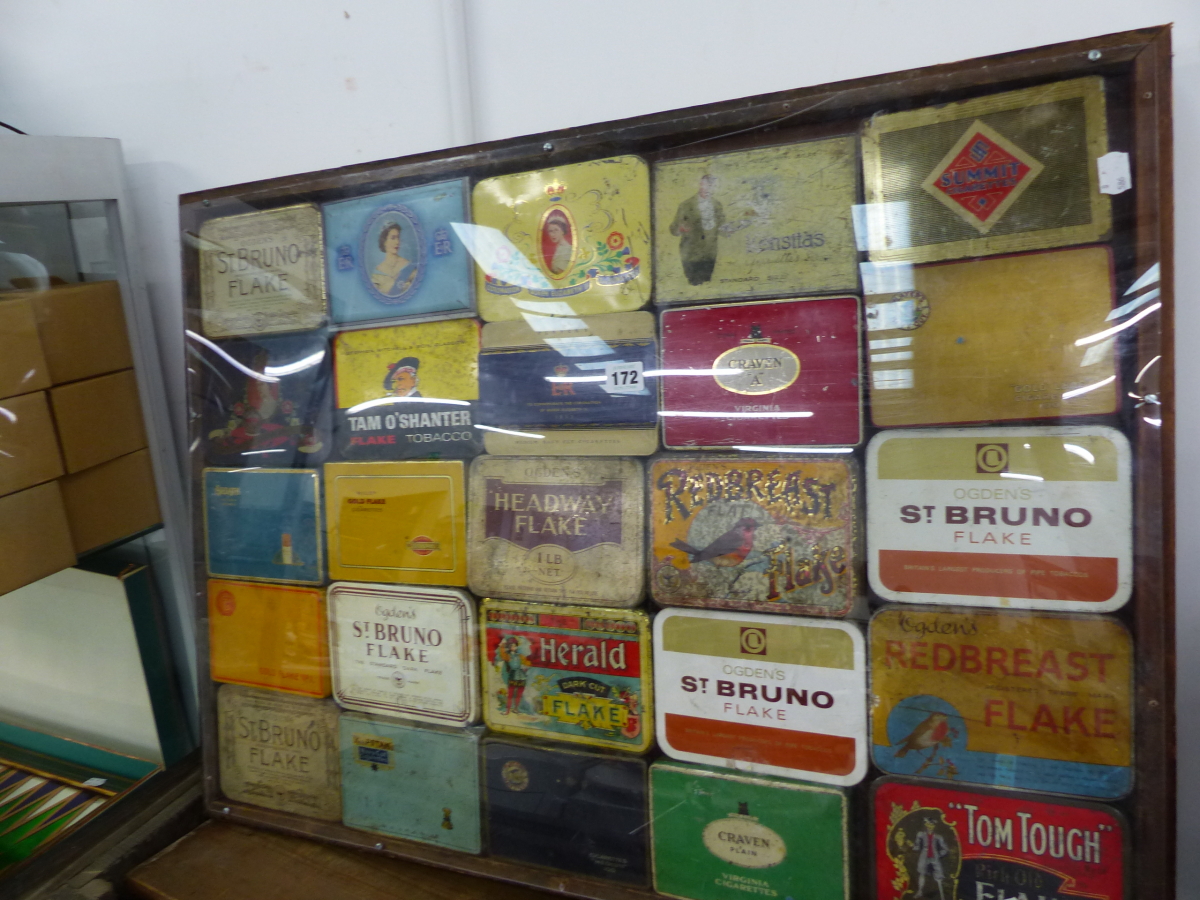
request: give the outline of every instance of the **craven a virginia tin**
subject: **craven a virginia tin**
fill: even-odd
[[[334,698],[344,708],[457,727],[472,723],[479,715],[479,684],[476,648],[477,631],[474,601],[463,591],[449,588],[395,586],[340,582],[329,587],[329,618]]]
[[[473,190],[474,225],[460,232],[477,265],[477,292],[480,315],[487,321],[522,319],[526,315],[586,315],[637,310],[647,302],[651,291],[649,169],[644,160],[634,156],[621,156],[480,180]]]
[[[872,422],[883,427],[1052,418],[1113,413],[1117,407],[1118,389],[1109,316],[1114,294],[1111,251],[1106,245],[913,267],[910,286],[898,292],[868,295],[865,302]]]
[[[363,463],[332,463],[325,466],[329,551],[329,574],[332,579],[379,582],[462,586],[466,584],[466,536],[464,466],[460,460]]]
[[[850,296],[820,299],[765,301],[665,310],[661,315],[663,441],[668,448],[812,445],[856,445],[862,439],[858,299]]]
[[[887,777],[873,784],[873,798],[876,899],[881,900],[919,900],[924,897],[969,898],[983,900],[1017,900],[1023,895],[1027,898],[1089,897],[1098,900],[1124,900],[1128,838],[1125,822],[1118,812],[1102,805],[1051,801],[1019,792],[951,788],[917,780]]]
[[[480,729],[448,729],[435,726],[412,727],[376,716],[347,712],[340,717],[343,822],[350,827],[441,846],[476,855],[482,851],[481,799],[479,769]]]
[[[1102,238],[1111,228],[1111,199],[1099,191],[1097,160],[1108,151],[1103,79],[1092,76],[908,111],[875,115],[866,120],[862,139],[868,244],[872,260],[932,261],[1089,242]]]
[[[342,816],[338,745],[337,708],[332,702],[236,685],[224,685],[217,690],[218,718],[218,753],[221,790],[230,800],[336,822]]]
[[[316,697],[327,697],[330,692],[330,673],[324,590],[314,588],[219,580],[208,580],[208,607],[211,673],[214,680],[291,692]]]
[[[649,846],[647,766],[645,760],[609,754],[588,753],[523,741],[488,739],[483,744],[489,853],[533,865],[549,866],[579,875],[601,878],[641,886],[649,882]]]
[[[202,471],[206,559],[209,576],[245,580],[308,584],[324,583],[320,497],[320,472],[307,469],[232,469],[210,468]]]
[[[857,253],[851,215],[857,200],[856,138],[849,136],[659,162],[655,166],[655,303],[663,304],[856,290],[858,282]]]
[[[659,893],[689,900],[740,900],[748,896],[818,900],[845,900],[849,895],[848,800],[843,792],[836,789],[659,760],[650,768],[654,887]]]
[[[804,457],[720,458],[669,454],[657,458],[649,465],[650,586],[655,601],[667,606],[695,606],[769,612],[843,616],[850,612],[860,594],[861,566],[857,522],[859,508],[857,467],[852,457]]]
[[[644,576],[643,468],[640,462],[631,459],[570,457],[483,457],[476,459],[471,468],[469,533],[471,590],[480,596],[616,607],[635,607],[642,599]]]
[[[883,432],[871,440],[867,455],[869,577],[873,591],[890,601],[1099,612],[1116,610],[1131,596],[1133,576],[1131,459],[1128,441],[1117,429],[1101,426],[1050,426],[1029,428],[926,429]]]
[[[308,330],[323,326],[327,312],[322,245],[322,217],[314,204],[299,205],[208,220],[199,227],[199,242],[202,332],[211,338]]]
[[[651,670],[649,620],[645,612],[488,600],[481,605],[484,720],[490,730],[639,752],[653,747],[653,687]]]
[[[1133,653],[1130,635],[1120,622],[1103,616],[892,608],[877,611],[870,626],[872,689],[872,744],[874,761],[884,772],[1110,799],[1126,795],[1132,784],[1133,715],[1132,708]]]
[[[654,653],[657,736],[662,751],[675,759],[837,785],[855,785],[863,778],[867,767],[866,665],[863,636],[857,627],[846,623],[716,611],[671,609],[660,612],[654,620]]]

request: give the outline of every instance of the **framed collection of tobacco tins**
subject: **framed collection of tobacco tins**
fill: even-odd
[[[744,900],[745,896],[896,900],[1170,896],[1173,791],[1172,400],[1169,32],[1151,30],[186,196],[183,205],[196,547],[208,807],[213,814],[595,900]]]

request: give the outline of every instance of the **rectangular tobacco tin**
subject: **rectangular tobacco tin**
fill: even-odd
[[[211,670],[213,680],[285,691],[315,697],[330,695],[330,671],[325,592],[317,588],[219,580],[208,580],[208,606]]]
[[[651,461],[648,474],[650,547],[649,574],[652,595],[658,604],[747,610],[761,612],[846,616],[861,594],[861,556],[858,537],[859,498],[857,465],[852,458],[788,456],[745,459],[666,454]]]
[[[474,306],[474,282],[470,258],[454,227],[468,221],[466,179],[457,179],[329,203],[323,205],[330,303],[334,322],[343,323],[402,318],[411,321],[429,318],[472,315]]]
[[[208,575],[243,580],[306,584],[324,583],[323,544],[321,531],[320,472],[307,469],[241,469],[207,468],[202,472],[206,559]]]
[[[314,204],[299,205],[208,220],[200,226],[201,329],[210,338],[309,330],[324,325],[328,309],[325,288],[321,215]]]
[[[332,463],[325,466],[331,578],[357,581],[464,586],[467,575],[464,466],[460,460],[365,463]]]
[[[478,595],[534,601],[618,607],[635,607],[642,600],[645,559],[642,466],[637,460],[612,458],[550,457],[513,458],[485,456],[475,460],[471,467],[469,533],[471,590]]]
[[[866,672],[864,642],[860,629],[847,623],[716,611],[667,609],[654,619],[654,653],[657,737],[662,751],[675,759],[837,785],[857,785],[867,770]]]
[[[334,338],[337,446],[345,459],[468,458],[482,451],[480,432],[474,426],[479,390],[478,363],[480,326],[471,318],[342,332]]]
[[[653,699],[649,618],[645,612],[487,600],[481,606],[485,724],[494,731],[642,752],[653,747]]]
[[[341,777],[338,749],[337,707],[330,701],[235,685],[224,685],[217,691],[219,772],[222,791],[230,800],[330,821],[340,820],[342,813]]]
[[[842,790],[663,761],[658,761],[650,769],[654,887],[659,893],[688,900],[740,900],[748,895],[778,898],[802,897],[806,900],[847,900],[849,890],[848,801]]]
[[[857,255],[851,212],[857,201],[858,171],[855,136],[834,138],[659,162],[654,167],[655,251],[655,304],[663,304],[856,290],[858,282]]]
[[[521,741],[488,739],[483,744],[489,853],[533,865],[548,866],[576,874],[643,886],[649,882],[649,845],[647,763],[643,760],[610,754],[587,753]]]
[[[478,265],[476,281],[479,310],[485,322],[521,319],[527,314],[583,316],[637,310],[648,301],[651,289],[649,168],[644,160],[635,156],[620,156],[480,180],[473,190],[474,227],[464,230],[464,240]]]
[[[464,591],[446,588],[373,585],[341,582],[329,587],[329,626],[332,649],[333,691],[335,700],[344,708],[451,726],[463,726],[475,721],[479,715],[479,682],[476,650],[477,630],[474,602]]]
[[[920,109],[872,116],[866,121],[862,140],[868,245],[872,260],[934,261],[1089,242],[1102,238],[1111,228],[1111,199],[1099,191],[1097,160],[1108,151],[1103,79],[1091,76]]]
[[[1112,799],[1124,796],[1132,786],[1133,720],[1132,701],[1133,653],[1130,635],[1120,622],[1102,616],[891,608],[876,612],[870,626],[872,689],[872,747],[875,764],[888,773]]]
[[[665,310],[661,315],[663,441],[668,448],[813,445],[857,445],[862,439],[858,298],[848,296],[821,299],[764,301]]]
[[[340,719],[342,784],[344,797],[343,822],[350,827],[436,845],[473,854],[482,853],[481,791],[479,764],[480,729],[447,729],[434,726],[412,727],[361,713],[344,713]]]
[[[1050,418],[1115,413],[1119,394],[1113,340],[1104,340],[1114,296],[1111,250],[1106,245],[913,267],[911,273],[912,288],[893,293],[867,294],[865,312],[873,424],[884,427]]]
[[[1127,439],[1116,429],[1100,426],[900,430],[878,434],[867,447],[869,579],[873,590],[890,601],[1101,612],[1118,610],[1131,596],[1133,576],[1131,455]]]
[[[967,790],[901,778],[886,778],[873,783],[873,797],[876,899],[881,900],[908,900],[936,896],[990,900],[1029,898],[1087,897],[1099,900],[1124,900],[1129,839],[1125,821],[1118,812],[1102,805],[1045,800],[1015,791]]]

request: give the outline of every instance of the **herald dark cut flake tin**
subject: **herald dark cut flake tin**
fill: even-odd
[[[518,740],[487,739],[483,746],[486,783],[486,809],[489,849],[494,855],[531,864],[549,866],[577,874],[642,886],[649,882],[649,829],[647,825],[647,765],[644,760],[609,754],[580,752]]]

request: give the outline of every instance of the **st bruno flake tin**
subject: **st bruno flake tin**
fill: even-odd
[[[872,746],[874,763],[887,773],[1116,800],[1125,795],[1133,782],[1133,648],[1129,633],[1121,622],[1103,616],[889,607],[876,612],[870,625]]]
[[[645,612],[493,600],[485,600],[481,607],[481,643],[485,724],[493,731],[640,752],[653,747],[653,695],[649,618]]]
[[[334,698],[344,708],[451,726],[469,725],[479,717],[479,684],[476,648],[477,633],[474,601],[463,591],[449,588],[380,585],[340,582],[329,587],[329,616]]]
[[[694,606],[778,613],[843,616],[851,611],[861,593],[861,560],[858,525],[859,505],[857,464],[851,458],[804,456],[738,458],[669,454],[655,458],[648,468],[650,569],[650,588],[655,601],[666,606]]]
[[[654,618],[655,694],[658,744],[667,755],[680,760],[842,786],[858,784],[867,771],[867,717],[865,648],[862,634],[855,625],[819,619],[801,619],[717,611],[667,609]]]

